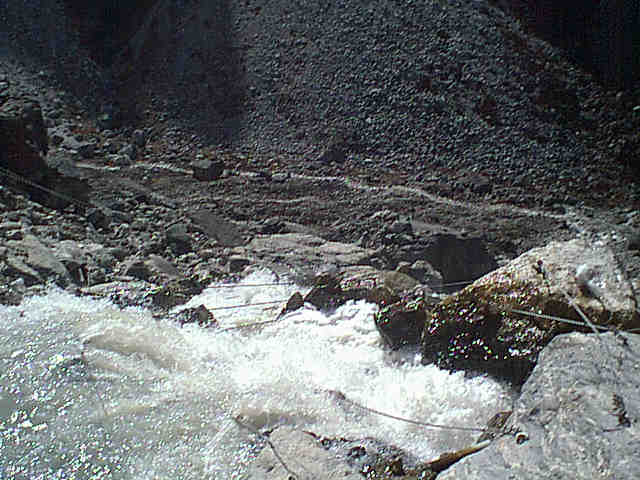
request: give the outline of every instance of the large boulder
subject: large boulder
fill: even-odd
[[[5,243],[11,253],[7,257],[7,264],[12,271],[19,276],[25,279],[25,283],[31,285],[44,282],[48,279],[52,279],[63,286],[68,285],[72,279],[67,269],[61,260],[57,258],[55,251],[50,248],[39,240],[36,236],[29,234],[25,234],[21,240],[11,240]]]
[[[602,479],[631,480],[640,478],[640,434],[638,428],[638,413],[640,409],[640,364],[637,359],[640,348],[640,336],[626,333],[605,333],[598,336],[573,333],[556,337],[541,353],[538,363],[531,376],[523,386],[520,398],[516,401],[514,411],[506,426],[510,430],[520,430],[519,436],[503,436],[498,438],[486,449],[461,461],[439,476],[439,480],[469,479],[484,480],[515,478],[522,480],[537,480],[543,478]]]
[[[444,300],[428,313],[422,340],[423,361],[436,363],[443,368],[472,370],[494,374],[518,384],[524,380],[534,365],[539,352],[555,335],[574,330],[591,331],[573,304],[594,324],[608,328],[627,329],[640,327],[640,318],[636,309],[632,287],[615,268],[617,264],[610,249],[603,245],[590,244],[583,240],[573,240],[568,242],[554,242],[543,248],[537,248],[525,253],[505,266],[486,275],[468,287]],[[565,319],[575,323],[554,320],[549,317]]]
[[[236,248],[234,253],[242,255],[266,266],[277,273],[293,274],[300,277],[299,280],[303,282],[315,277],[315,273],[341,269],[356,265],[368,265],[375,254],[373,250],[362,248],[355,245],[338,242],[331,242],[310,234],[294,233],[284,233],[286,234],[257,235],[245,246]]]

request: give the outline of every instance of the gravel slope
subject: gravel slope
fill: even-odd
[[[164,118],[181,124],[203,144],[247,151],[255,155],[280,156],[295,170],[320,169],[330,173],[354,174],[364,168],[382,175],[403,174],[403,181],[419,182],[437,193],[453,197],[549,208],[584,202],[592,206],[637,205],[640,198],[636,183],[637,171],[629,167],[638,161],[640,115],[633,116],[633,107],[640,102],[631,92],[620,95],[603,89],[549,45],[525,33],[515,21],[486,1],[385,0],[340,2],[271,0],[221,3],[215,8],[205,2],[185,2],[184,8],[156,12],[156,20],[165,19],[173,38],[141,55],[136,87],[144,124],[157,128]]]

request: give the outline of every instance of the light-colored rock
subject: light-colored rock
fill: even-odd
[[[468,287],[444,300],[436,306],[427,320],[422,342],[424,359],[450,369],[469,369],[492,373],[518,383],[524,380],[535,363],[537,354],[556,335],[575,330],[590,331],[572,305],[573,301],[594,324],[623,329],[640,327],[640,318],[636,310],[631,287],[617,268],[612,252],[605,245],[589,244],[580,239],[567,242],[554,242],[545,247],[533,249],[504,266],[484,276]],[[526,315],[521,311],[552,316],[579,323],[574,324]]]
[[[157,255],[152,254],[145,258],[133,257],[124,262],[123,270],[124,274],[143,280],[148,281],[156,279],[165,280],[181,276],[179,270],[169,261]]]
[[[340,269],[351,266],[368,264],[376,252],[355,245],[336,242],[328,242],[321,238],[313,235],[296,233],[285,233],[287,234],[260,235],[253,238],[239,253],[246,253],[265,263],[276,271],[290,271],[297,272],[304,276],[311,276],[315,273],[336,268]],[[301,271],[301,265],[306,270]]]
[[[362,480],[362,476],[354,469],[350,467],[332,451],[325,449],[321,443],[310,434],[287,427],[282,427],[275,430],[269,437],[278,454],[287,466],[288,472],[270,447],[266,446],[258,456],[249,469],[249,477],[253,480],[280,480],[290,478],[293,473],[298,479],[349,480]]]
[[[514,260],[504,267],[490,273],[475,283],[475,287],[488,286],[500,286],[502,290],[508,291],[511,298],[536,291],[536,307],[552,315],[565,316],[578,320],[579,318],[567,299],[566,294],[582,309],[595,324],[615,326],[622,329],[640,327],[640,319],[637,314],[633,293],[630,286],[619,269],[612,252],[606,245],[589,243],[581,238],[566,242],[552,242],[547,247],[533,249]],[[544,271],[544,274],[539,273],[538,261]],[[508,298],[504,298],[505,303],[510,303]]]
[[[40,273],[44,278],[49,277],[55,277],[65,285],[69,279],[69,274],[63,263],[56,258],[55,252],[40,241],[36,236],[29,234],[25,234],[22,240],[8,241],[7,246],[15,252],[24,257],[23,262],[34,270]]]
[[[537,480],[545,478],[593,480],[598,479],[633,480],[640,478],[640,354],[640,336],[629,333],[592,335],[572,333],[556,337],[541,353],[538,364],[523,388],[507,427],[513,427],[521,430],[524,443],[518,444],[514,436],[500,437],[483,451],[464,459],[439,476],[439,480],[473,479],[478,480]]]

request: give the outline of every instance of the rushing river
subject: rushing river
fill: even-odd
[[[30,298],[17,307],[0,306],[0,479],[220,479],[245,478],[246,466],[255,454],[255,435],[238,425],[233,418],[239,414],[259,428],[272,428],[283,423],[322,435],[356,438],[375,437],[428,460],[444,451],[465,447],[475,436],[464,432],[428,429],[369,413],[341,408],[327,391],[340,391],[353,400],[380,411],[423,421],[481,427],[493,414],[510,406],[509,391],[486,378],[465,379],[462,374],[449,374],[431,366],[421,366],[418,354],[395,355],[385,351],[371,318],[376,307],[365,303],[350,303],[328,316],[307,307],[257,329],[207,329],[154,319],[144,309],[119,309],[107,301],[76,297],[55,289],[45,296]],[[189,303],[194,306],[202,303],[212,309],[221,327],[275,319],[279,310],[261,307],[225,309],[219,307],[287,299],[296,287],[280,286],[210,288]],[[244,286],[275,282],[275,278],[264,271],[245,278]]]

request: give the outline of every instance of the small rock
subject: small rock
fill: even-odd
[[[93,157],[95,152],[96,144],[94,143],[86,142],[88,143],[83,143],[79,145],[78,144],[77,150],[80,155],[85,159],[89,159]]]
[[[221,177],[224,170],[224,162],[220,160],[214,160],[205,159],[201,160],[197,160],[191,163],[194,178],[201,181],[211,181],[219,179]]]
[[[144,131],[139,129],[135,129],[132,135],[132,142],[136,147],[143,148],[146,143],[146,136]]]
[[[181,255],[192,251],[192,241],[190,235],[187,233],[188,227],[185,223],[179,223],[168,227],[165,233],[167,243],[174,253],[178,255]]]
[[[181,311],[175,316],[175,320],[182,326],[186,324],[197,323],[199,326],[207,328],[217,326],[217,321],[214,316],[205,306],[201,304],[197,307],[187,308]]]
[[[125,157],[131,162],[135,161],[137,157],[137,149],[135,145],[133,144],[127,144],[121,148],[119,152],[118,152],[120,156],[124,156]]]
[[[300,292],[295,292],[288,301],[286,305],[280,313],[280,316],[284,315],[291,312],[298,310],[304,306],[304,299]]]
[[[237,273],[243,270],[247,266],[252,262],[245,257],[238,255],[233,255],[229,257],[227,265],[230,273]]]

